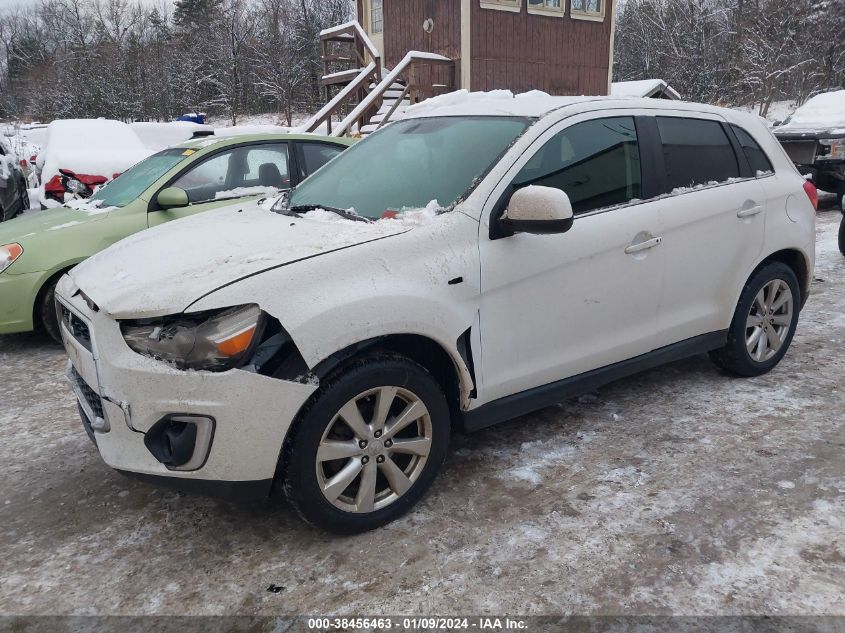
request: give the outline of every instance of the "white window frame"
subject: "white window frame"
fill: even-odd
[[[566,0],[560,0],[560,6],[558,7],[547,6],[546,4],[550,0],[543,0],[543,6],[532,6],[531,0],[527,0],[527,10],[529,14],[552,16],[559,17],[564,17],[566,9]]]
[[[608,0],[599,0],[602,9],[598,12],[588,11],[583,11],[575,9],[573,7],[570,0],[570,17],[574,19],[601,22],[605,20],[606,7]],[[586,6],[587,0],[583,0]]]
[[[513,12],[520,13],[522,6],[522,0],[479,0],[481,8],[486,9],[490,9]]]
[[[368,3],[367,9],[369,13],[368,20],[371,33],[376,34],[380,34],[384,32],[384,4],[382,0],[381,11],[381,21],[380,19],[381,28],[376,31],[375,28],[376,22],[374,18],[374,15],[376,11],[373,0],[371,0]]]

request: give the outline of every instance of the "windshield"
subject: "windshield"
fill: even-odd
[[[91,201],[101,201],[100,207],[122,207],[132,202],[157,180],[178,163],[184,159],[186,150],[182,148],[171,148],[150,156],[122,173],[118,178],[110,182],[91,197]]]
[[[314,206],[350,210],[369,219],[379,219],[407,209],[423,208],[433,201],[443,208],[448,208],[464,197],[490,169],[507,149],[524,131],[530,123],[528,119],[509,117],[472,117],[468,116],[399,120],[347,150],[296,188],[287,200],[289,208]]]

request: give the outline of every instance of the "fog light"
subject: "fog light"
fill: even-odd
[[[212,417],[186,414],[171,414],[159,420],[145,435],[144,443],[153,456],[170,470],[188,471],[200,469],[206,462],[213,437],[215,422]]]

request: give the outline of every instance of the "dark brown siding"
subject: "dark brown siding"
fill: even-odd
[[[538,89],[554,95],[603,95],[607,93],[612,3],[608,0],[604,22],[571,19],[568,5],[565,17],[545,16],[527,13],[525,0],[520,13],[480,8],[479,0],[472,0],[471,49],[472,53],[471,80],[473,90],[509,89],[516,92]]]
[[[394,68],[409,51],[414,50],[440,54],[457,61],[460,59],[460,0],[384,0],[384,47],[385,63],[388,68]],[[423,66],[413,81],[425,84],[449,82],[449,74],[446,69],[438,68],[429,71]],[[423,28],[423,22],[430,17],[434,21],[434,27],[431,33],[426,33]],[[459,70],[455,76],[459,78]]]

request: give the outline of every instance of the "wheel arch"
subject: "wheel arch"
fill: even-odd
[[[470,328],[456,342],[455,351],[451,352],[442,344],[429,337],[418,334],[392,334],[380,336],[356,343],[334,353],[313,367],[312,372],[322,380],[352,361],[379,351],[396,353],[409,358],[429,371],[443,390],[450,408],[453,422],[459,420],[462,406],[475,392],[475,379],[470,340]]]
[[[805,255],[800,251],[796,249],[784,249],[768,255],[755,269],[752,273],[752,275],[763,266],[767,264],[775,261],[783,263],[791,268],[798,278],[800,291],[801,295],[800,300],[800,305],[802,309],[809,295],[810,275],[809,264]]]
[[[75,266],[78,262],[68,264],[64,264],[44,278],[34,298],[32,308],[33,327],[36,328],[40,326],[40,306],[45,293],[49,287],[51,283],[56,282],[65,274]]]

